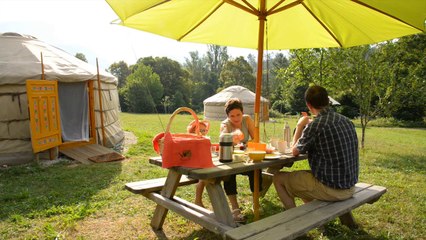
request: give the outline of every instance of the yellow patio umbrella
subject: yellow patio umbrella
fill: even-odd
[[[263,51],[265,46],[270,50],[309,48],[348,47],[373,43],[418,33],[425,32],[426,6],[426,0],[105,0],[119,17],[115,23],[132,28],[156,34],[180,41],[202,43],[247,48],[258,49],[258,62],[256,86],[255,111],[255,132],[254,141],[259,142],[259,120],[262,74]],[[257,205],[255,200],[255,218],[258,218]]]
[[[425,31],[426,5],[426,0],[204,0],[200,1],[194,0],[139,0],[105,0],[119,17],[116,23],[121,25],[156,34],[180,41],[192,42],[258,49],[258,63],[256,87],[255,122],[256,127],[255,142],[259,141],[259,118],[263,52],[266,41],[269,50],[308,48],[343,47],[348,47],[378,42]]]

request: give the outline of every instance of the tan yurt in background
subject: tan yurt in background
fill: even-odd
[[[204,107],[204,118],[212,120],[223,120],[227,118],[224,107],[226,102],[231,98],[235,97],[240,99],[243,103],[244,113],[249,115],[254,119],[255,93],[244,87],[240,86],[231,86],[208,98],[203,101]],[[260,121],[269,121],[269,101],[265,98],[261,97],[260,116]]]
[[[60,139],[61,143],[74,142],[102,142],[105,147],[117,149],[124,140],[124,135],[119,122],[119,104],[117,88],[117,78],[102,70],[98,73],[97,68],[71,55],[60,49],[43,42],[31,36],[14,33],[0,33],[0,103],[1,107],[0,116],[0,165],[15,165],[32,161],[35,157],[32,144],[32,131],[33,125],[30,126],[30,118],[27,91],[27,80],[48,80],[55,83],[57,87],[58,114],[60,117],[59,122],[62,130]],[[35,121],[43,121],[43,117],[50,117],[51,111],[40,105],[35,111],[45,111],[45,115]],[[100,96],[98,83],[101,91]],[[58,118],[55,114],[53,118]]]

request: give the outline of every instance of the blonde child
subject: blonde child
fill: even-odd
[[[202,195],[205,187],[205,183],[201,180],[197,183],[196,188],[196,194],[194,203],[204,208],[206,208],[205,207],[202,202]],[[210,122],[203,120],[205,121],[199,121],[199,130],[201,134],[205,136],[208,133],[210,124],[208,123]],[[195,120],[188,124],[187,131],[189,133],[195,133],[196,129],[196,127]]]

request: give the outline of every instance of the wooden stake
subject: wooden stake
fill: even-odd
[[[41,58],[41,69],[42,71],[41,80],[45,80],[44,67],[43,60],[43,56],[42,52],[40,52]]]
[[[97,73],[98,91],[99,100],[100,114],[101,125],[102,135],[102,145],[104,146],[106,145],[105,141],[106,141],[104,125],[103,113],[102,100],[101,87],[99,71],[98,58],[96,58]]]

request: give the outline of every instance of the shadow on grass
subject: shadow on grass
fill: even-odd
[[[322,232],[318,229],[311,230],[309,233],[303,236],[296,238],[298,240],[323,239],[354,240],[358,239],[379,240],[386,240],[390,239],[389,237],[380,235],[378,236],[373,236],[361,228],[354,229],[350,229],[347,227],[341,224],[338,220],[334,220],[324,225]]]
[[[179,238],[179,239],[186,240],[202,239],[203,240],[220,240],[223,238],[219,235],[215,234],[208,230],[203,228],[204,229],[192,231],[189,235],[183,238]],[[156,235],[157,239],[162,240],[176,239],[175,237],[171,237],[169,238],[165,235],[163,231],[159,230],[160,231],[154,231]]]
[[[100,197],[95,202],[93,199],[99,192],[110,187],[113,180],[121,171],[121,162],[111,162],[109,163],[101,163],[89,165],[62,163],[47,167],[34,163],[28,165],[12,167],[5,169],[0,169],[0,201],[3,205],[0,209],[0,220],[9,220],[16,223],[26,218],[31,219],[58,216],[64,217],[64,220],[76,220],[81,219],[94,212],[109,201],[108,196]]]
[[[196,239],[209,240],[220,240],[223,238],[218,235],[214,234],[208,230],[207,229],[203,229],[201,230],[193,231],[191,234],[184,238],[181,239],[186,240],[192,240]]]
[[[306,234],[295,239],[298,240],[307,240],[320,239],[351,240],[357,240],[355,239],[364,240],[387,240],[392,239],[388,237],[380,235],[378,236],[374,236],[369,233],[360,227],[355,229],[351,229],[343,225],[336,219],[324,225],[323,229],[317,228],[311,230]]]

